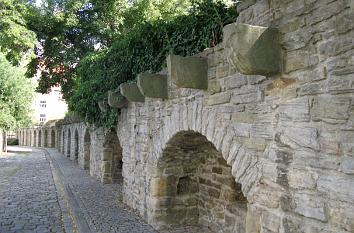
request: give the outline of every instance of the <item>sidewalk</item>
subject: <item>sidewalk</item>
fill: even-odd
[[[46,149],[46,156],[51,165],[56,186],[59,192],[65,195],[66,202],[66,206],[62,206],[62,209],[67,207],[70,215],[73,217],[74,223],[79,232],[88,233],[93,232],[110,233],[108,232],[127,233],[145,233],[156,232],[152,227],[143,221],[136,215],[128,211],[125,205],[121,202],[122,188],[120,184],[106,184],[104,185],[94,178],[88,175],[88,171],[79,168],[77,164],[65,157],[60,153],[53,149]],[[69,226],[68,226],[69,229],[75,229]]]

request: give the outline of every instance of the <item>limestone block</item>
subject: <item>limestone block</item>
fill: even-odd
[[[168,68],[169,76],[174,84],[178,87],[182,88],[207,89],[208,87],[208,66],[206,58],[194,57],[183,57],[175,55],[169,55],[167,59],[167,64]]]
[[[101,169],[102,173],[110,173],[111,169],[111,162],[109,161],[102,161],[101,165]]]
[[[313,106],[311,112],[313,120],[317,121],[322,120],[331,123],[344,123],[349,117],[349,111],[351,98],[349,97],[333,97],[329,96],[323,97],[324,96],[314,97]]]
[[[289,127],[291,126],[284,128],[284,134],[280,135],[280,140],[282,144],[288,145],[293,148],[298,148],[299,146],[301,147],[310,148],[315,150],[319,150],[320,148],[318,141],[318,132],[316,128],[304,127]]]
[[[344,157],[342,160],[340,168],[343,173],[350,174],[354,175],[354,158],[350,157]]]
[[[282,102],[278,109],[280,118],[283,121],[293,121],[298,122],[305,121],[305,122],[310,120],[310,106],[309,102],[310,102],[308,97],[301,97],[303,98],[299,98],[291,100],[286,102]]]
[[[318,180],[317,184],[318,190],[329,195],[331,197],[350,202],[354,202],[354,180],[351,176],[347,175],[343,176],[335,175],[322,175]]]
[[[225,92],[216,94],[210,96],[207,103],[209,104],[207,105],[213,106],[211,105],[216,105],[228,103],[230,102],[231,95],[232,94],[228,92]]]
[[[296,194],[294,198],[295,198],[295,202],[296,206],[295,211],[296,212],[306,217],[317,219],[321,221],[326,222],[328,218],[325,207],[325,203],[322,200],[315,196],[311,196],[307,194]]]
[[[138,78],[137,85],[140,91],[145,97],[156,98],[162,98],[167,99],[168,97],[167,84],[167,75],[155,74],[146,73],[142,73],[138,75]]]
[[[102,100],[104,101],[99,101],[98,103],[99,109],[100,107],[101,112],[106,112],[108,108],[108,105],[106,100]]]
[[[223,41],[227,58],[230,64],[238,69],[242,74],[261,75],[269,75],[277,73],[280,71],[281,61],[280,54],[279,35],[278,30],[274,28],[255,26],[239,23],[233,23],[224,27],[224,41]]]
[[[135,102],[144,102],[145,100],[144,96],[143,96],[138,87],[136,83],[124,83],[120,85],[120,92],[128,101]]]
[[[127,101],[125,97],[120,93],[119,89],[117,89],[113,91],[108,91],[108,103],[111,107],[116,108],[121,108],[126,107],[127,103]]]
[[[297,169],[290,169],[289,171],[288,178],[290,187],[292,187],[298,189],[311,189],[315,188],[318,177],[319,176],[315,173],[309,171]]]

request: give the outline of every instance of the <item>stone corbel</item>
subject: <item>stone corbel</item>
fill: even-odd
[[[145,100],[145,98],[138,88],[137,83],[124,83],[120,85],[120,92],[128,101],[133,102],[144,102]]]
[[[258,75],[269,76],[280,72],[281,66],[281,50],[279,40],[279,33],[277,29],[273,28],[237,23],[226,25],[223,30],[224,34],[224,39],[223,43],[226,57],[230,64],[235,67],[241,73],[249,75]]]
[[[99,101],[98,104],[99,108],[101,111],[102,112],[106,112],[108,108],[107,101],[105,100],[101,101]]]
[[[167,59],[168,73],[171,79],[173,84],[180,88],[188,88],[201,89],[206,90],[208,87],[208,66],[207,59],[198,57],[184,57],[176,55],[169,55]]]
[[[119,88],[117,89],[112,91],[108,91],[108,105],[113,108],[123,108],[127,106],[127,101],[125,97],[121,94]]]
[[[158,74],[142,73],[138,75],[137,85],[139,89],[143,96],[151,98],[158,98],[167,99],[168,97],[167,81],[167,77],[166,75]]]

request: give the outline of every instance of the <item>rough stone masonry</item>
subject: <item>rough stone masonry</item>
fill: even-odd
[[[64,119],[52,127],[18,130],[21,145],[44,146],[54,146],[104,183],[124,182],[124,201],[157,229],[163,229],[186,225],[204,226],[215,232],[281,233],[345,233],[354,232],[354,25],[354,2],[349,0],[247,0],[240,3],[238,22],[224,27],[224,42],[193,57],[183,58],[172,54],[167,60],[168,68],[158,74],[142,73],[135,84],[125,84],[120,87],[120,91],[112,90],[107,103],[122,110],[117,127],[109,131],[90,127],[76,119]]]

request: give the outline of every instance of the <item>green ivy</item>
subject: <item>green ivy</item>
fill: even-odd
[[[91,54],[82,59],[76,71],[75,86],[72,96],[68,100],[70,109],[76,112],[89,123],[99,126],[103,126],[110,127],[116,124],[118,114],[117,110],[110,109],[105,113],[100,112],[97,102],[107,98],[107,91],[118,88],[119,85],[129,80],[134,80],[139,73],[146,71],[157,72],[166,67],[166,58],[169,54],[173,54],[185,56],[192,55],[201,52],[206,48],[214,46],[222,41],[222,32],[223,26],[235,21],[237,17],[236,6],[228,7],[221,1],[205,0],[193,3],[191,8],[189,14],[180,16],[166,20],[157,20],[150,22],[141,23],[128,32],[115,37],[112,45],[109,49]]]

